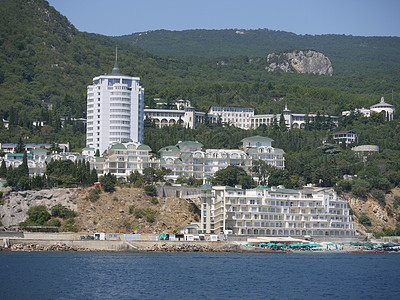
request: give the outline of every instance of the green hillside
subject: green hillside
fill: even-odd
[[[252,105],[258,113],[280,113],[285,104],[298,113],[318,112],[338,115],[344,109],[375,104],[382,95],[389,99],[394,88],[394,104],[399,105],[398,89],[400,85],[398,38],[371,38],[336,36],[299,36],[289,33],[264,30],[247,31],[238,35],[235,30],[193,31],[176,32],[158,31],[140,35],[135,45],[130,45],[124,37],[117,39],[95,34],[79,32],[71,23],[44,0],[1,0],[0,11],[0,116],[10,121],[10,130],[0,130],[0,142],[17,142],[21,136],[30,142],[60,142],[71,141],[74,148],[84,147],[84,128],[70,122],[61,129],[60,118],[86,117],[86,88],[94,76],[111,71],[115,55],[115,45],[119,48],[119,65],[125,74],[139,77],[144,88],[146,105],[153,107],[153,98],[161,98],[166,101],[173,102],[180,98],[189,99],[198,110],[206,111],[210,104]],[[311,47],[322,51],[326,48],[347,62],[354,60],[354,55],[359,55],[362,62],[367,57],[371,62],[370,71],[345,74],[335,73],[332,77],[304,74],[269,73],[265,71],[265,57],[251,60],[250,56],[291,48],[300,48]],[[174,57],[160,56],[138,47],[146,38],[149,43],[161,43],[155,48],[171,50]],[[49,112],[42,102],[44,98],[54,104],[54,109]],[[378,55],[368,54],[380,41],[386,46],[375,51]],[[356,53],[354,46],[364,40],[365,50]],[[32,121],[46,121],[47,127],[32,127]],[[188,59],[188,55],[204,55],[209,52],[208,57]],[[352,63],[347,63],[349,70],[354,67]],[[194,44],[191,49],[185,44]],[[177,57],[185,55],[184,60]],[[159,41],[153,37],[159,35]],[[177,46],[178,41],[183,47]]]
[[[138,33],[116,37],[114,39],[136,45],[156,54],[173,57],[214,57],[231,56],[264,57],[269,53],[285,51],[289,49],[311,49],[322,52],[330,58],[337,74],[344,74],[366,72],[373,70],[400,65],[400,37],[368,37],[337,35],[298,35],[289,32],[268,30],[269,29],[247,30],[227,29],[225,30],[194,30],[174,31],[160,30]]]

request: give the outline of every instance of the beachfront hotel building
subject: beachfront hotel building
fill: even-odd
[[[273,187],[261,187],[245,190],[239,187],[215,186],[204,185],[200,189],[201,211],[201,230],[205,233],[228,233],[236,235],[265,236],[287,236],[298,237],[302,236],[321,237],[335,237],[346,238],[355,237],[354,229],[347,202],[339,198],[337,194],[331,189],[325,188],[305,188],[301,190],[297,190]]]
[[[136,142],[143,143],[144,117],[144,89],[140,86],[138,77],[133,77],[122,74],[119,68],[116,57],[115,65],[110,74],[101,75],[93,78],[93,84],[87,87],[87,126],[86,143],[87,147],[99,150],[101,155],[107,149],[110,144],[121,141],[124,139],[130,139]]]

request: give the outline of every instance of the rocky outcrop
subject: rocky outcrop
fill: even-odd
[[[33,191],[27,191],[9,192],[4,195],[4,204],[0,206],[0,214],[1,220],[4,226],[9,227],[7,226],[17,225],[22,222],[27,218],[27,214],[28,209],[34,206],[42,205],[46,207],[49,212],[53,206],[60,204],[75,211],[77,210],[77,197],[79,194],[79,189],[70,189],[58,188],[56,189]]]
[[[278,54],[272,53],[267,56],[267,61],[268,65],[265,69],[270,72],[279,70],[284,72],[295,73],[303,73],[325,75],[333,75],[333,70],[331,62],[328,57],[321,53],[316,51],[310,50],[301,51],[295,50],[296,51],[282,53]]]
[[[60,242],[57,242],[50,246],[44,246],[37,243],[30,243],[26,244],[22,243],[17,243],[12,245],[11,248],[12,251],[88,251],[88,249],[84,248],[78,248],[69,246],[64,243]]]
[[[365,199],[353,197],[351,194],[345,194],[341,196],[348,201],[349,205],[352,210],[354,215],[353,220],[355,224],[359,229],[360,232],[364,231],[367,232],[380,232],[383,228],[390,229],[395,229],[398,223],[396,219],[399,219],[400,213],[400,207],[396,207],[393,202],[394,202],[394,196],[400,196],[400,188],[396,188],[386,195],[385,200],[385,206],[383,206],[371,197]],[[372,226],[367,227],[359,223],[358,218],[363,214],[367,215],[371,219]]]

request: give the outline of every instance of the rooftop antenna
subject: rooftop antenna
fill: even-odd
[[[119,68],[117,60],[118,57],[117,46],[116,47],[115,62],[114,67],[113,67],[111,75],[122,75],[122,74]]]

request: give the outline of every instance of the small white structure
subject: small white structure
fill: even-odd
[[[94,236],[95,240],[106,240],[106,234],[104,233],[95,233]]]
[[[340,131],[333,133],[333,139],[338,143],[343,143],[343,141],[346,145],[349,144],[355,143],[357,140],[358,134],[351,130],[347,131]]]

